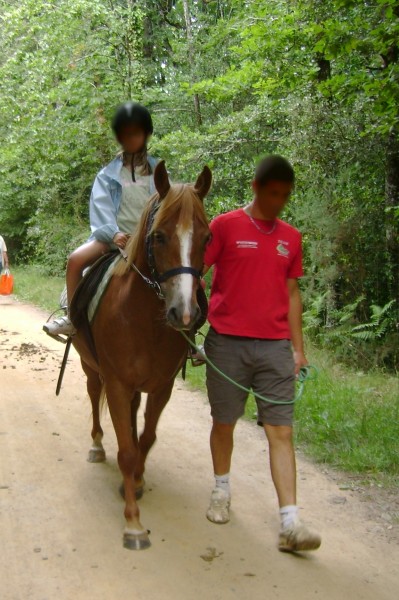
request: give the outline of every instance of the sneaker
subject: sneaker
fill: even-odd
[[[74,326],[70,320],[67,316],[63,316],[59,318],[47,323],[43,326],[43,330],[48,334],[53,336],[60,335],[65,335],[70,336],[75,334],[76,330]]]
[[[283,552],[309,551],[318,549],[321,544],[321,539],[320,535],[310,530],[298,519],[288,527],[280,530],[278,549]]]
[[[214,488],[211,494],[210,504],[206,514],[206,516],[211,522],[219,524],[223,524],[229,522],[230,518],[229,514],[230,502],[231,502],[230,495],[224,490],[220,488]]]

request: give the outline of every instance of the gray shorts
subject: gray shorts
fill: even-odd
[[[282,401],[292,401],[295,394],[295,384],[294,363],[290,340],[285,339],[277,340],[247,338],[219,334],[211,327],[205,341],[205,351],[210,360],[224,373],[237,382],[271,400]],[[218,423],[229,424],[235,423],[244,413],[248,394],[227,381],[207,363],[207,387],[212,416]],[[294,404],[275,404],[266,402],[256,398],[259,424],[282,425],[292,425],[294,409]]]

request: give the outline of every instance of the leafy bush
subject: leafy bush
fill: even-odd
[[[27,236],[30,260],[41,266],[43,273],[55,276],[61,276],[65,275],[65,269],[68,256],[73,250],[85,241],[89,237],[90,233],[88,226],[72,222],[58,215],[54,215],[51,219],[42,220],[40,225],[32,226],[28,229]]]
[[[359,322],[359,310],[365,299],[362,295],[352,303],[347,305],[340,309],[328,309],[328,292],[313,299],[303,316],[305,333],[319,345],[328,348],[335,353],[338,360],[343,360],[350,364],[356,364],[365,368],[383,367],[393,370],[399,370],[399,318],[397,302],[394,298],[384,306],[370,305],[370,321]]]

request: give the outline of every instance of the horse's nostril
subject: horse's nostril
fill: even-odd
[[[168,312],[168,319],[172,322],[176,322],[178,319],[178,315],[176,307],[171,307]]]

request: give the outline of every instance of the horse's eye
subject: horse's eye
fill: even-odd
[[[166,242],[166,237],[164,233],[160,231],[155,231],[152,236],[154,241],[155,242],[159,244],[165,244]]]

